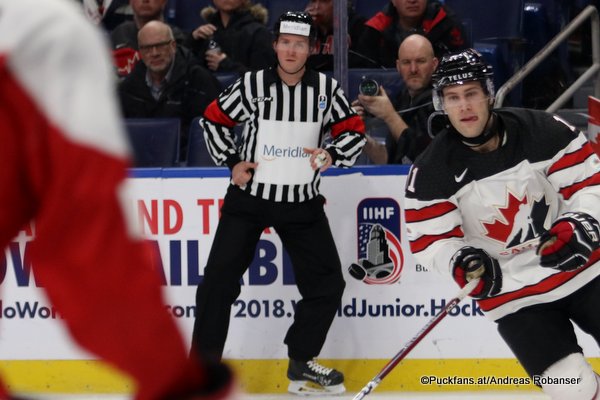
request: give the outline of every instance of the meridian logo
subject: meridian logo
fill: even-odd
[[[263,149],[263,155],[260,157],[266,161],[272,161],[278,158],[309,158],[310,154],[304,152],[303,148],[300,146],[293,147],[289,146],[285,148],[278,148],[273,145],[269,146],[264,144]]]

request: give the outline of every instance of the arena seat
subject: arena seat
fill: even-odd
[[[190,167],[215,166],[215,164],[208,151],[204,137],[204,131],[199,122],[201,117],[196,117],[191,121],[188,139],[188,150],[186,166]]]
[[[167,21],[175,24],[182,30],[189,33],[200,25],[206,22],[200,17],[200,11],[207,6],[213,6],[212,0],[169,0],[165,9],[166,17],[165,15]]]
[[[268,21],[267,25],[271,30],[277,20],[284,12],[289,11],[299,11],[304,10],[306,5],[309,2],[306,0],[263,0],[259,2],[266,7],[268,11]]]
[[[133,119],[125,119],[126,130],[131,143],[134,155],[134,167],[173,167],[178,166],[179,158],[180,134],[180,120],[176,118],[138,118]]]
[[[462,21],[467,21],[471,29],[472,38],[473,42],[489,41],[496,42],[500,40],[519,40],[523,37],[522,33],[524,0],[488,0],[484,1],[462,0],[445,0],[445,4],[452,10],[453,10]]]
[[[564,89],[572,78],[572,72],[569,60],[569,45],[566,41],[559,44],[558,48],[524,79],[524,105],[528,107],[544,109],[552,103]],[[526,39],[525,48],[525,61],[529,60],[547,44],[566,24],[566,11],[554,0],[542,0],[525,4],[524,11],[524,35]]]
[[[225,89],[233,83],[239,78],[240,74],[236,72],[217,72],[213,74],[216,77],[220,84],[222,89]]]
[[[477,42],[472,45],[483,57],[486,62],[492,66],[494,73],[494,84],[497,90],[508,78],[508,72],[501,58],[499,47],[497,44],[481,42]]]
[[[488,56],[495,68],[495,82],[497,89],[524,65],[524,55],[525,43],[523,31],[524,9],[524,0],[491,0],[483,1],[461,0],[445,0],[445,4],[459,17],[470,32],[473,45],[476,49],[483,48],[490,52]],[[516,106],[521,104],[521,90],[514,90],[510,95],[510,104]]]
[[[378,12],[382,10],[389,2],[389,0],[353,0],[354,6],[356,13],[365,17],[368,19],[374,16]]]

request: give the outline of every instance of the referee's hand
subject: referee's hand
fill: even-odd
[[[232,182],[236,185],[241,187],[245,185],[252,177],[254,169],[258,166],[258,163],[249,162],[245,161],[241,161],[235,165],[232,170]]]
[[[304,152],[311,155],[309,160],[313,170],[319,169],[321,173],[326,170],[331,166],[333,161],[331,155],[327,150],[320,148],[303,148]]]

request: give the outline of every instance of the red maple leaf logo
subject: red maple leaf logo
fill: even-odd
[[[522,199],[518,198],[511,193],[508,193],[508,204],[502,208],[497,208],[498,212],[502,215],[502,219],[494,218],[492,223],[483,222],[484,229],[486,230],[485,235],[504,244],[507,241],[513,229],[515,217],[519,210],[520,206],[527,203],[527,197],[524,195]]]
[[[596,140],[590,140],[590,143],[595,152],[600,156],[600,134],[598,134],[595,139]]]

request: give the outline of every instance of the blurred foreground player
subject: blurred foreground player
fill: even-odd
[[[129,164],[128,149],[117,110],[108,51],[99,34],[76,9],[76,3],[56,0],[0,0],[0,164],[0,184],[3,190],[0,200],[0,245],[3,249],[31,219],[35,222],[36,236],[31,245],[31,259],[36,282],[45,288],[49,299],[63,317],[73,338],[85,348],[131,376],[138,384],[136,399],[152,400],[193,399],[223,399],[231,393],[230,374],[221,366],[204,364],[189,359],[181,336],[164,306],[158,277],[152,266],[152,259],[143,240],[133,237],[133,225],[126,221],[124,211],[126,168]],[[0,399],[11,398],[0,382]]]
[[[491,69],[476,51],[471,49],[444,57],[433,76],[433,105],[447,115],[449,128],[439,133],[413,166],[407,180],[406,195],[406,217],[412,251],[420,264],[431,266],[453,278],[462,288],[473,275],[483,271],[481,282],[471,294],[490,318],[496,322],[500,334],[536,384],[553,399],[599,400],[599,379],[583,355],[574,331],[573,322],[600,343],[600,251],[600,162],[584,135],[554,115],[542,111],[504,108],[492,110],[494,92]]]

